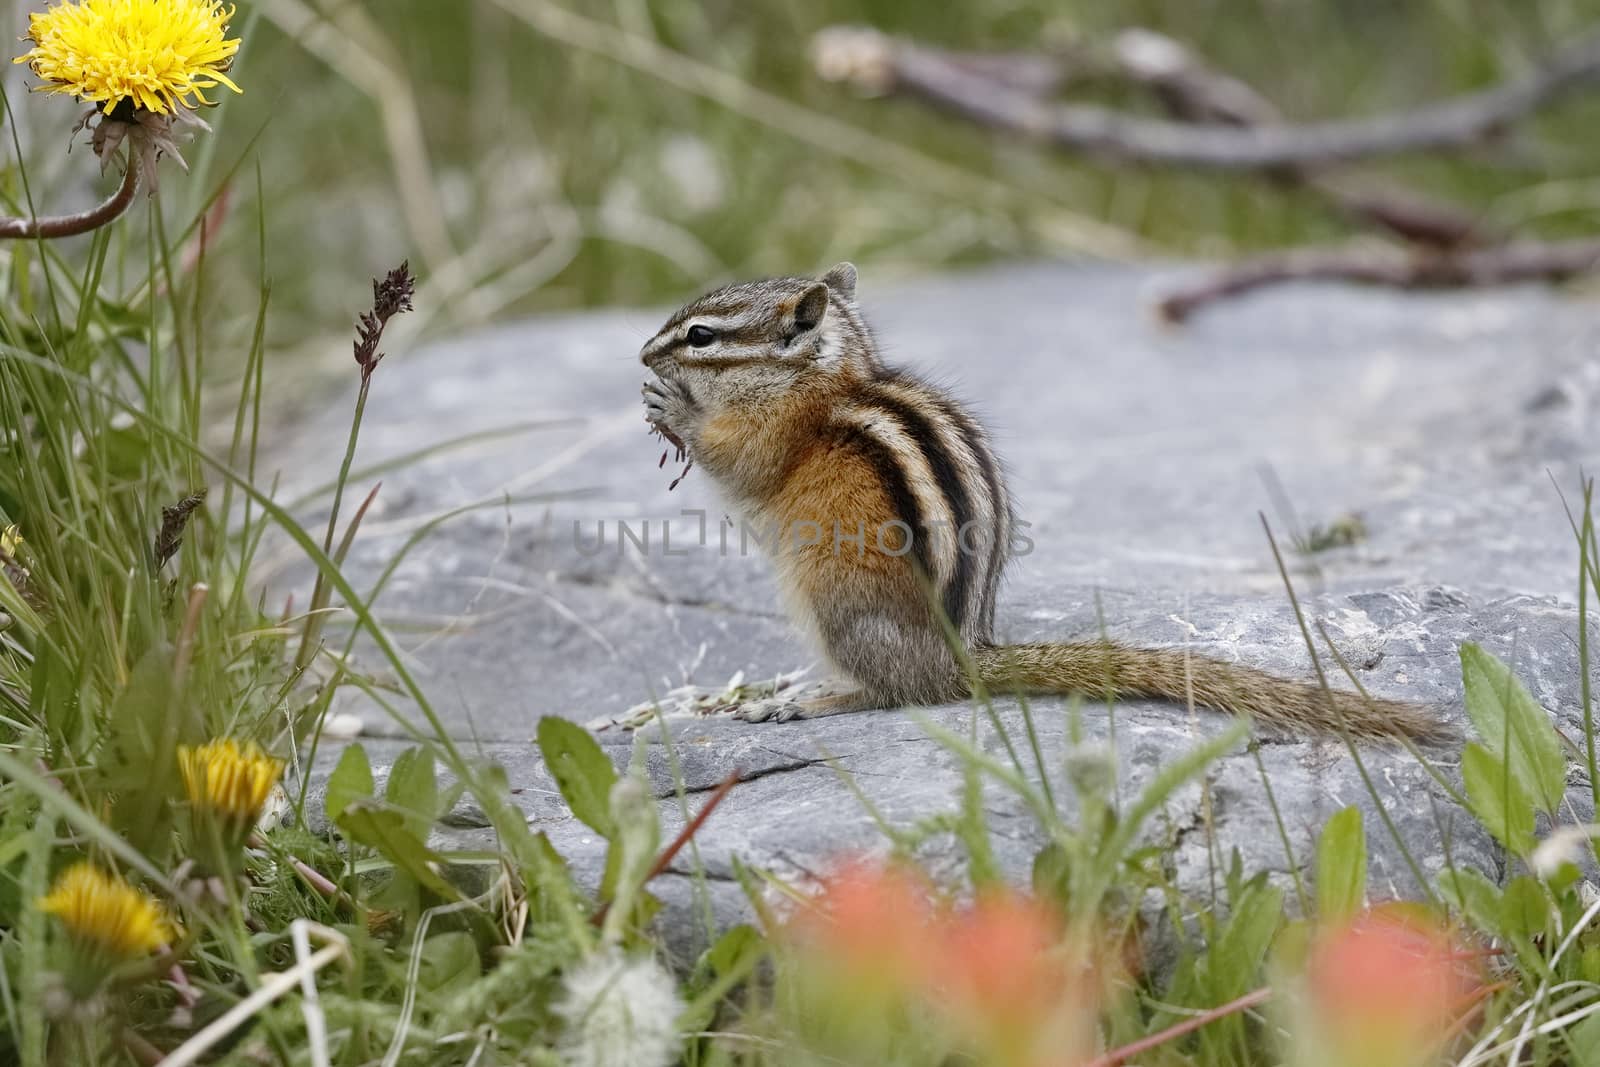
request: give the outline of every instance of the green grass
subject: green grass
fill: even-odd
[[[931,163],[903,175],[808,144],[792,120],[759,123],[768,98],[739,93],[718,103],[662,88],[661,75],[547,40],[494,5],[389,0],[386,7],[341,6],[318,54],[280,34],[292,4],[243,12],[245,97],[228,103],[187,178],[167,165],[164,192],[90,239],[0,245],[0,522],[24,538],[0,563],[0,1061],[120,1065],[171,1052],[201,1063],[592,1063],[573,1051],[587,1028],[620,1023],[611,990],[626,990],[657,1052],[610,1062],[793,1067],[842,1061],[922,1067],[1028,1062],[1012,1041],[1028,1031],[976,966],[939,971],[929,961],[974,961],[972,897],[1025,924],[1047,914],[1048,938],[999,957],[1000,969],[1074,982],[1070,1016],[1045,1015],[1108,1050],[1153,1041],[1138,1063],[1312,1064],[1372,1020],[1359,1017],[1334,1034],[1315,979],[1345,924],[1363,915],[1367,838],[1390,831],[1347,809],[1328,824],[1293,891],[1218,855],[1216,899],[1185,899],[1172,884],[1148,826],[1168,799],[1246,741],[1235,727],[1162,770],[1140,796],[1114,798],[1111,756],[1079,744],[1061,767],[1040,757],[1035,717],[1060,713],[1075,743],[1083,731],[1078,706],[1025,708],[1021,722],[975,707],[971,732],[925,726],[966,773],[950,810],[885,830],[885,849],[908,864],[935,837],[959,842],[966,864],[923,888],[932,899],[926,947],[889,942],[865,970],[845,946],[793,937],[773,902],[805,898],[764,871],[739,870],[759,922],[727,932],[683,975],[653,963],[651,875],[668,844],[637,766],[619,771],[581,728],[546,719],[537,740],[569,808],[610,846],[605,884],[588,895],[511,802],[503,771],[456,746],[373,613],[387,575],[360,589],[340,567],[363,513],[359,407],[342,464],[310,475],[328,490],[287,509],[258,475],[265,409],[294,377],[268,371],[282,344],[327,337],[340,358],[367,279],[413,253],[424,277],[414,315],[397,319],[385,347],[473,318],[565,304],[658,299],[722,273],[754,273],[850,257],[908,269],[1061,248],[1062,221],[1079,212],[1180,249],[1324,237],[1337,227],[1292,197],[1263,209],[1260,190],[1187,178],[1106,175],[957,129],[904,103],[851,101],[809,79],[795,42],[826,22],[863,19],[934,40],[1004,46],[1055,33],[1045,3],[973,11],[925,6],[613,4],[592,16],[671,50],[670,64],[703,63],[833,120],[888,131]],[[1476,969],[1441,1045],[1394,1062],[1593,1064],[1600,1041],[1600,926],[1576,865],[1531,862],[1554,826],[1567,828],[1580,859],[1594,853],[1561,801],[1570,764],[1598,789],[1589,678],[1588,605],[1600,587],[1592,492],[1573,502],[1585,735],[1566,748],[1508,668],[1469,645],[1461,656],[1474,732],[1460,777],[1431,768],[1515,859],[1505,885],[1453,868],[1424,879],[1433,898],[1408,913],[1416,924],[1445,926]],[[1362,110],[1486,77],[1496,55],[1561,37],[1578,8],[1435,2],[1391,13],[1388,5],[1081,4],[1081,28],[1144,20],[1197,43],[1301,113]],[[390,706],[322,627],[323,607],[340,611],[419,710],[396,723],[417,742],[380,788],[361,748],[343,749],[322,803],[309,809],[303,775],[335,692],[351,686]],[[121,874],[179,921],[169,955],[95,961],[36,902],[80,858]],[[221,737],[255,741],[289,761],[287,817],[246,847],[182,788],[177,748]],[[416,118],[432,179],[459,205],[442,223],[449,249],[430,260],[427,211],[399,205],[378,104],[398,131]],[[1417,181],[1489,203],[1513,203],[1515,188],[1581,171],[1589,140],[1572,138],[1569,157],[1537,177],[1447,163],[1406,167]],[[1002,888],[983,788],[1014,791],[1043,842],[1028,887]],[[264,604],[254,562],[265,537],[288,541],[316,573],[322,594],[291,618]],[[690,212],[663,178],[662,153],[691,135],[727,173],[720,200]],[[436,819],[470,791],[500,838],[495,854],[440,855],[428,841]],[[1175,958],[1153,970],[1138,952],[1151,903],[1171,919]],[[205,490],[169,561],[158,549],[165,507]],[[199,256],[199,220],[225,185],[231,206]],[[44,192],[14,157],[6,190],[14,207]],[[951,1014],[952,972],[991,1013]],[[1585,113],[1577,105],[1545,127],[1554,141]],[[310,530],[295,520],[305,504],[332,510]],[[979,723],[1000,734],[999,750],[973,741]],[[452,864],[490,877],[442,878]],[[427,552],[425,529],[401,551]]]

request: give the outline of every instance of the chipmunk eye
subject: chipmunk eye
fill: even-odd
[[[716,339],[715,331],[703,325],[694,325],[687,331],[687,339],[690,345],[696,347],[707,347]]]

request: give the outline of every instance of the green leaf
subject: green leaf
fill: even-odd
[[[1477,743],[1468,743],[1463,751],[1462,769],[1469,805],[1474,813],[1495,838],[1510,851],[1525,857],[1533,848],[1534,810],[1532,800],[1514,773],[1509,774],[1501,758]]]
[[[543,833],[534,833],[529,826],[526,814],[511,801],[509,779],[503,767],[495,762],[476,768],[474,793],[489,818],[505,855],[512,860],[522,880],[532,894],[558,910],[568,919],[582,924],[580,900],[565,861]]]
[[[1497,758],[1507,761],[1518,784],[1548,814],[1554,815],[1564,797],[1567,765],[1558,736],[1547,714],[1501,661],[1475,644],[1465,643],[1460,648],[1466,708],[1484,744]]]
[[[60,659],[57,648],[71,646],[63,642],[59,644],[62,633],[53,633],[56,640],[42,641],[37,645],[29,690],[30,711],[35,721],[46,723],[52,733],[52,737],[74,747],[89,740],[89,734],[85,731],[80,696],[80,682],[68,665]],[[58,621],[51,624],[52,631],[60,631],[62,626]]]
[[[1572,1057],[1570,1062],[1576,1067],[1600,1067],[1600,1012],[1587,1017],[1566,1033],[1565,1037],[1568,1050]]]
[[[1212,950],[1212,958],[1207,962],[1211,994],[1220,1003],[1241,995],[1259,985],[1260,972],[1274,934],[1283,918],[1282,892],[1270,884],[1259,882],[1247,888],[1235,905],[1226,928]]]
[[[336,823],[351,802],[357,799],[371,797],[374,789],[374,780],[367,754],[361,744],[353,744],[344,750],[327,783],[325,798],[325,810],[329,820]]]
[[[352,841],[374,849],[421,885],[441,896],[452,898],[457,896],[456,890],[442,877],[443,860],[420,839],[409,831],[406,820],[400,813],[376,807],[371,799],[355,798],[345,806],[337,821],[340,830]]]
[[[111,707],[102,749],[96,762],[105,775],[96,787],[120,798],[111,809],[111,824],[137,849],[160,862],[170,846],[173,802],[178,793],[177,745],[203,742],[203,727],[191,703],[180,695],[176,684],[174,652],[170,646],[156,645],[139,659]]]
[[[1060,842],[1051,842],[1037,853],[1032,864],[1031,885],[1035,895],[1064,905],[1069,904],[1067,900],[1071,861],[1067,851]]]
[[[1359,807],[1349,806],[1335,814],[1324,827],[1318,843],[1316,887],[1319,919],[1328,924],[1346,921],[1360,910],[1365,900],[1367,872],[1367,852],[1362,815]]]
[[[682,1017],[701,1029],[712,1020],[728,991],[755,970],[767,953],[767,943],[758,931],[750,925],[741,924],[728,930],[700,957],[688,984],[695,997]]]
[[[449,994],[462,991],[479,977],[481,969],[480,957],[476,942],[471,935],[463,931],[449,931],[429,937],[422,945],[418,971],[418,980],[421,987],[436,994]]]
[[[1451,905],[1466,916],[1483,932],[1498,935],[1501,918],[1501,890],[1476,870],[1465,868],[1443,871],[1436,880],[1441,896]]]
[[[1264,962],[1276,932],[1284,919],[1282,892],[1261,880],[1251,883],[1234,902],[1231,917],[1200,965],[1204,980],[1201,1002],[1190,1006],[1216,1006],[1232,1000],[1261,985]],[[1241,1047],[1245,1037],[1245,1020],[1235,1015],[1214,1022],[1203,1029],[1200,1036],[1201,1053],[1196,1062],[1232,1062],[1230,1051]]]
[[[420,883],[403,869],[396,866],[391,869],[390,877],[371,892],[368,898],[368,907],[376,911],[392,913],[402,917],[402,926],[413,929],[425,907],[423,889]]]
[[[609,840],[615,834],[615,827],[610,811],[610,792],[617,779],[616,771],[609,757],[586,729],[570,721],[553,716],[540,719],[537,729],[537,740],[546,764],[573,815]]]
[[[963,767],[963,787],[960,815],[955,828],[956,836],[967,851],[967,873],[975,892],[981,892],[987,888],[1003,884],[1004,880],[998,865],[990,838],[988,810],[984,807],[984,793],[979,768],[971,762],[964,762]]]
[[[1102,865],[1119,863],[1146,819],[1165,802],[1172,792],[1191,779],[1200,775],[1216,760],[1240,743],[1249,733],[1249,723],[1239,719],[1222,732],[1164,766],[1136,800],[1125,811],[1122,819],[1107,836],[1100,851]]]
[[[1550,922],[1551,906],[1542,886],[1538,881],[1528,876],[1518,876],[1507,885],[1501,900],[1501,933],[1507,937],[1531,942],[1545,933]]]
[[[401,810],[406,820],[408,830],[415,836],[425,839],[432,828],[438,803],[438,794],[433,753],[430,749],[418,747],[406,750],[395,761],[387,781],[385,797],[390,807]]]
[[[610,791],[610,819],[615,832],[611,834],[606,877],[609,907],[602,929],[602,938],[614,936],[632,922],[643,927],[647,919],[635,912],[636,906],[649,907],[644,888],[660,846],[660,826],[658,809],[647,788],[641,772],[632,772]]]
[[[1564,861],[1559,864],[1554,872],[1541,876],[1549,893],[1558,900],[1565,899],[1574,904],[1580,903],[1575,895],[1569,895],[1567,891],[1583,879],[1583,872],[1576,864],[1569,861]],[[1572,921],[1577,922],[1576,912]],[[1577,910],[1581,912],[1581,904]]]
[[[713,945],[705,952],[703,960],[710,973],[719,976],[742,975],[748,973],[762,953],[766,952],[766,942],[755,928],[747,924],[741,924],[731,928]]]
[[[152,442],[151,435],[142,424],[108,425],[97,433],[86,435],[84,442],[84,462],[116,480],[133,482],[138,480],[151,462]]]

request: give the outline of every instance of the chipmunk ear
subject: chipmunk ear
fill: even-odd
[[[824,274],[821,280],[824,285],[848,301],[854,301],[858,274],[854,265],[848,262],[842,262],[837,264]]]
[[[820,282],[810,286],[799,298],[794,306],[793,317],[793,336],[810,331],[820,324],[827,312],[829,288],[826,284]]]

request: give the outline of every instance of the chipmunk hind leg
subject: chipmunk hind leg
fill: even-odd
[[[834,620],[822,615],[817,630],[826,655],[842,677],[832,684],[833,691],[809,700],[778,697],[746,704],[734,714],[745,721],[785,721],[814,718],[897,706],[934,704],[966,696],[957,659],[931,623],[875,612],[846,614]]]

